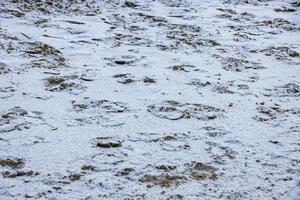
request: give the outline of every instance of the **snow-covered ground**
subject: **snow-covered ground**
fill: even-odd
[[[112,0],[39,0],[0,0],[0,199],[173,199],[252,199],[293,200],[300,199],[300,130],[300,2],[296,0],[138,0],[134,1]]]

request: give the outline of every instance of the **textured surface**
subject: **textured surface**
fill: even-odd
[[[300,199],[300,103],[300,18],[299,1],[261,0],[156,0],[125,1],[91,0],[85,1],[11,0],[0,2],[0,199],[177,199]]]

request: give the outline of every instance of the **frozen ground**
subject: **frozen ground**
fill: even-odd
[[[300,3],[296,0],[144,0],[137,1],[80,0],[0,0],[0,199],[169,199],[252,199],[293,200],[300,199],[300,55]]]

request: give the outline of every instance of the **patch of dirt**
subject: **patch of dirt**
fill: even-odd
[[[265,90],[269,92],[268,93],[264,93],[265,96],[270,96],[287,97],[300,97],[300,85],[296,83],[289,83],[284,85],[278,86],[276,86],[272,89],[267,89]]]
[[[117,78],[118,79],[118,83],[125,84],[129,84],[137,82],[144,82],[145,84],[149,84],[156,83],[156,80],[152,78],[148,77],[147,76],[140,80],[137,80],[132,74],[128,73],[124,74],[117,74],[113,76],[113,78]]]
[[[130,8],[134,8],[138,7],[138,4],[136,4],[130,1],[125,0],[124,6],[125,4],[125,6]]]
[[[172,100],[168,100],[161,103],[148,106],[148,112],[149,112],[155,116],[166,119],[173,120],[186,119],[193,118],[201,120],[211,120],[221,116],[221,113],[225,111],[224,110],[210,106],[201,104],[181,103]]]
[[[120,171],[119,171],[114,175],[119,176],[128,176],[131,172],[136,171],[132,168],[125,168]]]
[[[212,84],[210,81],[206,81],[198,79],[193,79],[188,83],[186,84],[191,85],[198,87],[196,88],[201,88],[212,85]]]
[[[25,49],[25,53],[30,54],[28,55],[40,54],[44,56],[49,55],[57,55],[62,54],[60,53],[62,52],[57,49],[47,44],[39,42],[34,42],[36,43],[31,43],[32,46],[26,50]]]
[[[210,165],[199,162],[191,161],[193,162],[183,164],[184,170],[184,171],[180,170],[182,166],[165,165],[161,165],[154,167],[159,171],[163,171],[163,173],[156,175],[154,175],[146,174],[139,178],[139,182],[146,183],[148,187],[157,186],[155,185],[162,187],[176,187],[194,180],[199,181],[211,180],[215,181],[218,177],[217,170],[216,168]]]
[[[293,8],[281,7],[283,8],[275,8],[274,11],[277,12],[294,12],[297,10]]]
[[[105,60],[109,60],[111,62],[106,64],[109,64],[107,65],[114,66],[134,66],[135,64],[136,63],[142,59],[143,58],[139,58],[133,55],[124,55],[124,56],[109,58],[105,58]]]
[[[119,79],[118,82],[124,84],[128,84],[136,82],[136,80],[135,80],[133,75],[128,73],[124,74],[118,74],[113,76],[113,78],[117,78]]]
[[[14,96],[14,94],[16,90],[15,88],[11,86],[6,86],[8,87],[0,87],[0,98],[3,99],[9,98],[13,96]]]
[[[17,168],[21,168],[25,163],[23,159],[18,158],[14,159],[9,159],[9,158],[7,159],[0,159],[0,165],[5,167],[14,168],[14,169]]]
[[[174,71],[185,71],[183,72],[197,71],[197,69],[194,65],[181,64],[177,65],[174,65],[170,67],[168,67]]]
[[[16,130],[28,129],[35,123],[40,123],[44,120],[42,116],[43,113],[36,111],[34,111],[30,112],[26,110],[19,107],[15,107],[1,113],[0,124],[0,133],[5,133],[10,132]]]
[[[223,65],[223,69],[227,70],[226,71],[239,72],[246,71],[244,70],[250,69],[255,70],[259,69],[263,69],[264,67],[263,68],[260,64],[255,62],[251,62],[242,58],[237,58],[230,57],[226,58],[222,58],[221,61],[221,62]]]
[[[177,49],[184,46],[185,45],[193,47],[195,49],[197,49],[205,47],[213,47],[221,45],[216,41],[212,39],[207,39],[202,37],[201,34],[201,28],[197,26],[192,25],[172,24],[167,24],[168,29],[171,29],[167,32],[166,36],[169,40],[173,41],[173,46]]]
[[[116,47],[123,45],[127,45],[140,46],[144,45],[149,46],[153,43],[152,41],[146,38],[139,37],[131,34],[114,33],[116,34],[112,37],[106,38],[109,40],[113,41],[113,46]],[[119,60],[115,60],[115,63],[121,65],[134,63],[133,62],[132,60],[127,60],[117,59]],[[128,27],[124,27],[130,30],[128,31],[136,31],[140,30],[142,31],[146,29],[144,28],[143,28],[135,26],[132,26]]]
[[[144,77],[142,81],[147,84],[157,83],[156,82],[156,80],[152,78],[145,76],[147,77]]]
[[[206,126],[202,128],[206,131],[206,132],[208,136],[213,137],[218,137],[228,134],[229,132],[221,128],[209,126]]]
[[[213,163],[225,165],[223,164],[226,164],[226,161],[235,159],[238,153],[239,152],[234,151],[230,146],[225,146],[215,142],[205,142],[208,147],[205,150],[209,153],[211,158],[213,159]],[[232,142],[236,142],[238,141],[234,141]]]
[[[26,176],[37,176],[41,173],[37,172],[31,171],[19,171],[13,172],[6,171],[2,172],[3,177],[6,178],[14,178]]]
[[[186,178],[183,176],[176,176],[165,174],[161,174],[159,175],[146,175],[142,176],[139,180],[140,182],[149,184],[149,187],[151,187],[155,185],[157,185],[161,187],[170,187],[173,185],[177,186],[185,182]]]
[[[177,167],[178,166],[170,165],[158,165],[160,166],[156,166],[156,169],[166,172],[169,172],[176,169]]]
[[[277,28],[282,29],[286,31],[299,31],[300,29],[293,23],[287,20],[280,18],[275,18],[277,19],[270,20],[266,20],[259,22],[256,23],[258,27],[259,26],[263,26],[273,28]]]
[[[10,68],[7,64],[0,62],[0,75],[3,75],[8,73],[11,72]]]
[[[199,92],[200,93],[204,92],[203,89],[204,88],[208,88],[212,91],[219,94],[231,94],[238,93],[234,91],[237,91],[243,89],[250,89],[248,88],[240,88],[239,85],[235,85],[233,81],[219,81],[215,82],[203,80],[197,79],[192,79],[191,81],[187,83],[187,85],[191,85],[196,87]]]
[[[27,55],[32,58],[35,58],[30,62],[31,67],[54,69],[58,67],[65,67],[66,65],[66,60],[63,55],[63,53],[59,50],[47,44],[40,42],[34,42],[30,43],[28,42],[22,44],[26,47],[27,47],[24,51],[26,55]]]
[[[80,78],[76,75],[71,75],[69,76],[52,76],[47,79],[45,84],[46,88],[46,90],[53,92],[67,91],[68,92],[74,94],[79,94],[86,90],[84,86],[80,84]]]
[[[100,13],[101,11],[100,7],[95,4],[93,0],[88,0],[84,1],[80,0],[62,1],[40,0],[39,1],[33,0],[9,0],[14,3],[18,6],[18,8],[24,12],[28,12],[37,11],[48,15],[54,13],[64,14],[69,15],[77,15],[79,14],[89,16],[93,16]]]
[[[112,148],[121,147],[122,145],[123,144],[119,141],[113,141],[99,140],[96,145],[97,147],[106,148]]]
[[[73,108],[75,111],[80,112],[87,110],[92,110],[94,109],[99,111],[97,112],[114,113],[121,113],[129,111],[129,110],[126,104],[119,102],[115,102],[108,100],[83,100],[81,101],[77,100],[79,101],[74,101],[72,102]]]
[[[265,122],[277,120],[283,120],[290,116],[291,115],[295,115],[299,117],[300,115],[300,109],[298,108],[290,108],[286,109],[282,108],[279,104],[275,103],[274,105],[267,105],[263,102],[259,103],[257,103],[257,111],[258,111],[260,115],[254,117],[254,119],[261,122]]]
[[[77,181],[81,179],[82,175],[83,174],[78,173],[74,173],[68,176],[68,177],[71,182]]]
[[[299,53],[295,51],[288,47],[281,46],[279,47],[274,47],[272,46],[261,50],[255,49],[256,50],[251,50],[252,53],[262,52],[264,55],[269,56],[275,57],[277,60],[282,61],[280,60],[287,61],[288,61],[295,58],[298,58],[300,55]]]
[[[85,98],[87,99],[72,101],[73,110],[71,110],[76,112],[76,117],[67,122],[68,126],[73,126],[91,124],[98,124],[106,127],[123,126],[124,116],[129,113],[129,109],[127,105],[121,102],[115,102],[108,100],[90,100],[89,98]]]
[[[192,162],[188,164],[189,172],[188,172],[191,178],[196,180],[201,181],[208,179],[212,180],[216,180],[217,179],[217,175],[216,173],[217,169],[209,165],[199,162]]]

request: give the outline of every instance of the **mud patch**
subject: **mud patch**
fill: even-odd
[[[206,126],[202,128],[206,131],[206,132],[208,136],[213,137],[218,137],[223,136],[229,133],[229,132],[221,128],[217,127]]]
[[[26,43],[22,43],[23,48],[25,48],[24,53],[29,57],[33,59],[28,65],[28,67],[34,67],[41,68],[54,69],[60,67],[66,67],[66,60],[64,57],[62,52],[54,47],[44,43],[40,42],[24,42]]]
[[[70,121],[74,121],[71,123],[67,123],[71,125],[69,126],[77,125],[96,124],[100,124],[104,126],[121,126],[125,123],[123,123],[124,119],[122,119],[130,110],[126,104],[119,102],[115,102],[108,100],[89,100],[89,98],[85,98],[87,99],[72,101],[72,105],[73,109],[71,109],[77,113],[77,114],[76,118]]]
[[[0,124],[0,133],[5,133],[17,130],[29,129],[32,125],[38,123],[42,123],[44,120],[41,112],[35,111],[30,112],[26,110],[19,107],[15,107],[1,113]]]
[[[272,46],[261,50],[255,49],[257,50],[251,50],[252,53],[262,52],[265,56],[271,56],[275,58],[280,61],[291,61],[296,58],[299,58],[300,54],[296,51],[292,50],[291,48],[282,46],[280,47],[274,47]]]
[[[254,70],[263,69],[264,67],[259,64],[259,63],[246,60],[243,58],[237,58],[230,57],[226,58],[222,58],[221,61],[221,62],[223,65],[223,69],[227,70],[226,71],[239,72],[246,71],[244,70],[250,69]]]
[[[112,138],[97,138],[96,146],[102,148],[115,148],[120,147],[122,146],[122,142],[120,141],[115,141],[110,139]]]
[[[157,117],[166,119],[171,120],[188,119],[193,118],[201,120],[211,120],[221,116],[222,114],[221,113],[225,111],[211,106],[200,104],[182,103],[176,102],[178,101],[168,100],[170,101],[165,101],[159,104],[150,105],[147,110],[152,114]]]
[[[258,25],[256,26],[262,26],[266,27],[275,28],[281,29],[287,31],[299,31],[300,29],[293,23],[287,20],[280,18],[275,18],[277,19],[270,20],[266,20],[259,22],[255,23]]]
[[[136,80],[135,80],[133,75],[128,73],[126,74],[118,74],[113,76],[113,78],[117,78],[119,83],[124,84],[128,84],[136,82]]]
[[[264,93],[265,96],[269,96],[286,97],[299,97],[300,95],[300,85],[296,83],[289,83],[284,85],[278,86],[276,86],[272,89],[267,89],[265,90],[269,92],[268,93]]]
[[[215,180],[217,179],[217,175],[216,173],[217,169],[209,165],[199,162],[193,162],[188,164],[189,172],[189,176],[193,179],[200,181],[207,180],[205,179]]]
[[[140,182],[149,184],[148,187],[153,187],[151,186],[157,185],[161,187],[170,187],[174,185],[177,186],[183,183],[186,179],[184,176],[174,176],[166,174],[161,174],[159,175],[146,175],[142,176],[139,180]]]
[[[188,72],[193,71],[197,71],[199,70],[195,67],[197,66],[192,65],[182,64],[177,64],[179,65],[174,65],[168,68],[171,69],[174,71],[179,71]]]
[[[108,100],[83,100],[81,101],[74,101],[72,102],[73,108],[75,111],[80,112],[90,110],[98,110],[99,112],[112,113],[121,113],[129,111],[129,110],[126,104],[119,102],[115,102]]]
[[[154,175],[146,174],[139,178],[139,181],[143,183],[148,184],[147,187],[159,186],[162,187],[177,187],[177,186],[185,184],[192,181],[201,181],[199,182],[211,180],[214,181],[218,178],[217,169],[214,167],[210,165],[199,162],[191,161],[193,162],[183,164],[182,166],[166,165],[161,165],[155,168],[159,171],[163,171],[163,173],[156,175]]]
[[[299,117],[300,113],[300,109],[298,108],[287,108],[289,109],[283,108],[278,104],[276,103],[272,105],[267,105],[263,102],[259,103],[257,103],[257,111],[258,111],[260,115],[255,116],[254,119],[261,122],[276,121],[282,121],[292,115],[295,115]]]
[[[14,178],[26,176],[28,177],[37,176],[41,173],[37,172],[31,171],[18,171],[14,172],[4,171],[6,172],[2,172],[3,177],[6,178]]]
[[[31,1],[13,0],[12,2],[16,4],[21,11],[26,12],[30,12],[34,11],[39,12],[43,14],[60,13],[60,14],[73,15],[77,15],[79,14],[89,16],[93,16],[100,13],[101,11],[99,7],[91,0],[89,0],[82,2],[81,0],[63,1],[50,1],[46,0],[36,1]]]
[[[16,90],[14,87],[10,86],[5,86],[7,87],[0,87],[0,98],[3,99],[9,98],[13,96],[14,96],[14,94]]]
[[[25,163],[23,159],[18,158],[14,159],[9,159],[9,158],[7,159],[0,159],[0,165],[5,167],[14,168],[14,169],[17,168],[21,168]]]
[[[7,64],[0,62],[0,75],[8,74],[11,70],[10,69],[10,68]]]
[[[52,76],[47,79],[45,84],[46,90],[53,92],[57,92],[66,91],[73,94],[79,94],[83,92],[86,88],[80,84],[80,81],[78,76],[76,75],[72,75],[68,76]]]
[[[135,66],[136,63],[142,59],[143,58],[139,58],[133,55],[124,55],[124,56],[109,58],[105,58],[105,60],[109,60],[111,62],[106,64],[109,64],[107,65],[114,66]]]

